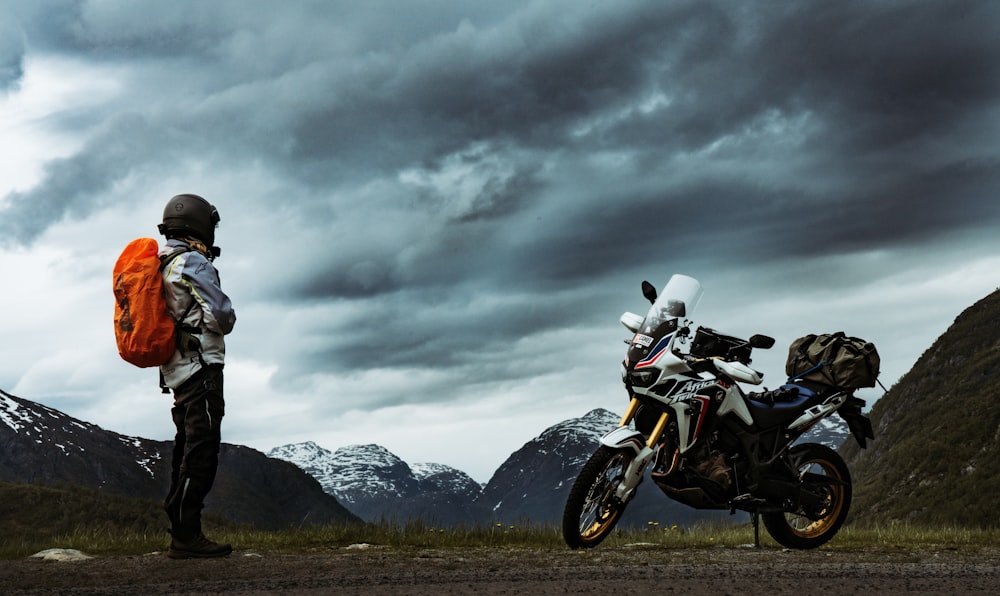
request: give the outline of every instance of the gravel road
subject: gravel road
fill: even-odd
[[[526,548],[475,548],[423,549],[358,546],[294,555],[238,551],[226,559],[173,561],[158,553],[142,556],[93,558],[79,561],[51,561],[32,559],[0,561],[0,593],[7,595],[165,595],[170,594],[293,595],[346,594],[384,595],[449,594],[690,594],[694,595],[805,594],[1000,594],[1000,547],[899,549],[787,551],[775,548],[729,547],[678,549],[638,545],[580,551]]]

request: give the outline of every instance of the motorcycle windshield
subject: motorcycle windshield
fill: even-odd
[[[641,333],[655,337],[655,332],[665,322],[679,318],[690,317],[696,308],[703,294],[702,286],[696,279],[683,275],[673,275],[648,311],[642,325]]]
[[[647,386],[655,380],[656,376],[652,368],[669,347],[672,334],[678,329],[680,319],[690,317],[701,298],[703,292],[700,283],[695,279],[681,275],[673,275],[652,305],[630,345],[626,360],[629,373],[628,382],[633,386]],[[649,369],[643,372],[637,372],[641,369]]]

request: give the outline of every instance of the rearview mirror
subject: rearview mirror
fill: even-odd
[[[644,280],[642,283],[642,292],[645,298],[649,300],[651,304],[655,302],[658,294],[656,288],[649,282]]]
[[[774,338],[765,335],[755,334],[749,338],[750,347],[762,349],[768,349],[772,347],[775,342]]]

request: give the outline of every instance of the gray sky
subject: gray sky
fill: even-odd
[[[111,265],[129,239],[154,235],[166,200],[182,191],[204,195],[221,210],[219,270],[239,316],[228,342],[226,440],[259,449],[310,439],[329,449],[356,443],[380,443],[410,462],[433,461],[456,466],[483,482],[509,454],[549,425],[598,407],[621,411],[626,401],[618,372],[628,333],[617,321],[623,311],[645,312],[640,281],[662,286],[673,272],[695,276],[706,288],[696,322],[736,335],[770,334],[778,345],[754,359],[768,386],[780,385],[788,343],[802,334],[840,330],[876,342],[883,359],[883,383],[893,384],[965,308],[999,286],[996,224],[1000,213],[1000,2],[665,2],[251,1],[0,1],[0,338],[0,388],[125,434],[168,440],[170,399],[158,393],[155,371],[135,369],[117,358],[112,331]]]

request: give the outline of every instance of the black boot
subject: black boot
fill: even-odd
[[[232,551],[231,545],[217,543],[206,538],[202,532],[199,531],[189,537],[178,536],[178,532],[172,532],[173,537],[167,554],[168,558],[177,559],[227,557]]]
[[[203,533],[201,525],[200,512],[190,512],[186,518],[175,514],[167,507],[168,516],[172,519],[170,532],[172,539],[167,555],[171,559],[208,558],[228,556],[232,551],[231,545],[217,543],[206,538]]]

